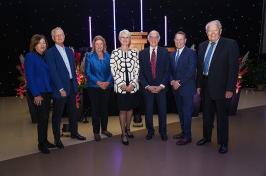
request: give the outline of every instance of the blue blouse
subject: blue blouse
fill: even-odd
[[[85,72],[87,80],[87,87],[100,87],[95,83],[98,81],[106,82],[110,82],[109,86],[107,87],[111,87],[113,86],[112,83],[113,82],[111,73],[110,64],[110,56],[106,51],[104,54],[103,59],[99,59],[98,54],[97,56],[96,52],[91,52],[86,56],[85,65]]]

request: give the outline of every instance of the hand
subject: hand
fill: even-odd
[[[159,93],[163,88],[164,87],[158,86],[154,86],[155,88],[153,92],[151,93]]]
[[[124,84],[120,86],[120,88],[122,91],[126,91],[127,87],[126,84]]]
[[[40,106],[42,102],[43,99],[42,96],[38,96],[34,97],[34,103],[36,106]]]
[[[172,86],[174,90],[176,90],[181,86],[180,81],[181,80],[177,80],[173,82]]]
[[[127,92],[129,92],[133,91],[134,87],[132,84],[129,84],[126,89]]]
[[[148,89],[147,90],[152,93],[154,93],[156,89],[155,86],[150,86],[146,88]]]
[[[197,94],[200,95],[201,93],[201,88],[197,88]]]
[[[65,90],[62,90],[60,91],[61,97],[66,97],[67,95]]]
[[[225,96],[226,99],[228,99],[232,97],[233,96],[233,92],[231,91],[226,91]]]

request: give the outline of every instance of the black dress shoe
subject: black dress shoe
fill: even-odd
[[[163,141],[167,141],[168,140],[168,136],[166,135],[161,135],[161,140]]]
[[[55,143],[56,147],[60,149],[63,149],[64,147],[64,146],[61,140],[60,140],[56,142]]]
[[[126,129],[125,131],[128,138],[134,138],[134,136],[130,131],[130,129]]]
[[[176,145],[185,145],[192,142],[192,139],[191,138],[187,139],[186,138],[183,138],[179,139],[176,143]]]
[[[103,133],[101,134],[103,134],[108,137],[112,137],[112,133],[106,130],[101,132]]]
[[[145,140],[151,140],[152,139],[154,134],[150,133],[148,133],[145,138],[147,139]]]
[[[46,146],[49,148],[56,148],[56,145],[53,144],[48,141],[46,141]]]
[[[129,145],[129,140],[128,142],[127,136],[122,134],[121,137],[122,144],[127,145]]]
[[[228,146],[226,144],[222,144],[222,146],[221,144],[218,152],[222,154],[224,154],[228,152]]]
[[[50,151],[47,147],[46,145],[42,144],[38,144],[38,148],[41,153],[45,154],[49,154],[50,152]]]
[[[208,140],[204,138],[200,140],[195,144],[199,146],[204,145],[211,142],[211,140]]]
[[[184,137],[183,133],[178,133],[180,134],[175,134],[173,137],[173,139],[182,139]]]
[[[100,134],[96,134],[95,132],[94,137],[95,141],[101,141],[101,137]]]
[[[82,136],[81,135],[77,133],[78,134],[72,135],[71,134],[71,138],[79,140],[86,140],[86,137]]]

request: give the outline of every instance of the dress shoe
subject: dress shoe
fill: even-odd
[[[208,140],[204,138],[200,140],[195,144],[199,146],[204,145],[211,142],[211,140]]]
[[[125,131],[128,138],[134,138],[134,136],[131,132],[130,129],[126,129]]]
[[[96,134],[95,132],[94,137],[95,141],[101,141],[101,137],[100,134]]]
[[[192,139],[190,138],[183,138],[179,139],[176,143],[176,145],[185,145],[192,142]]]
[[[101,134],[103,134],[108,137],[112,137],[112,133],[106,130],[101,132],[103,133]]]
[[[46,141],[46,146],[49,148],[56,148],[56,146],[48,141]]]
[[[41,153],[45,154],[49,154],[50,152],[50,151],[47,147],[46,145],[42,144],[38,144],[38,148]]]
[[[56,147],[60,149],[63,149],[64,147],[64,146],[61,140],[60,140],[56,142],[55,143]]]
[[[167,141],[168,140],[168,136],[166,135],[161,135],[161,140],[163,141]]]
[[[146,136],[146,140],[151,140],[153,138],[154,134],[152,133],[148,133]]]
[[[72,135],[71,134],[71,138],[79,140],[86,140],[86,138],[85,137],[80,135],[81,134],[76,133],[78,134]]]
[[[222,154],[224,154],[228,152],[228,146],[226,144],[222,144],[222,146],[221,144],[218,152]]]
[[[178,133],[180,134],[175,134],[173,137],[173,139],[182,139],[184,137],[183,133]]]
[[[122,134],[121,137],[122,144],[126,145],[130,144],[129,143],[127,136]]]

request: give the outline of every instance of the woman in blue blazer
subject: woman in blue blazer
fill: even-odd
[[[37,116],[37,120],[38,142],[38,148],[41,152],[46,154],[50,153],[48,148],[52,148],[56,147],[47,140],[47,131],[48,125],[49,111],[51,92],[52,91],[50,83],[50,79],[48,71],[48,67],[44,61],[43,57],[45,52],[47,48],[47,42],[44,35],[36,34],[32,36],[30,43],[30,52],[26,54],[25,63],[25,74],[27,85],[27,92],[30,98],[30,101],[34,102],[35,109]]]

